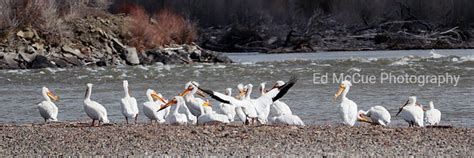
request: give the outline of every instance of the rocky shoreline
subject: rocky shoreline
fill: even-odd
[[[135,48],[124,44],[122,35],[124,19],[124,15],[106,15],[102,17],[96,16],[90,16],[68,23],[73,29],[71,37],[62,39],[61,44],[55,44],[51,41],[46,41],[39,36],[36,30],[29,28],[24,29],[16,32],[13,41],[0,41],[0,69],[34,69],[50,67],[54,67],[63,68],[81,66],[102,66],[152,64],[158,62],[165,64],[185,64],[195,62],[219,62],[228,63],[232,61],[221,53],[201,48],[195,44],[171,45],[155,49],[140,52]]]
[[[152,125],[144,124],[135,125],[115,124],[106,125],[101,127],[88,127],[89,123],[59,123],[37,124],[0,124],[0,138],[2,142],[0,146],[0,155],[21,156],[44,156],[48,155],[77,156],[88,156],[97,155],[112,156],[135,155],[141,156],[148,155],[195,156],[248,156],[252,155],[275,156],[302,155],[337,156],[464,156],[474,156],[474,129],[468,128],[414,128],[367,126],[352,127],[324,125],[320,126],[312,125],[304,127],[284,126],[252,126],[230,125],[194,126]]]

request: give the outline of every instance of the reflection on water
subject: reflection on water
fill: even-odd
[[[372,84],[354,83],[348,97],[357,103],[360,109],[367,109],[372,106],[381,105],[385,107],[394,115],[401,104],[411,95],[417,95],[420,103],[426,105],[430,100],[434,100],[435,106],[442,111],[442,123],[463,126],[474,127],[474,101],[473,97],[474,87],[474,59],[472,50],[444,50],[434,53],[425,50],[421,51],[365,52],[340,52],[285,54],[230,54],[229,56],[240,63],[228,64],[156,65],[151,66],[88,68],[25,70],[0,70],[0,100],[2,104],[0,111],[0,122],[41,122],[42,119],[34,105],[40,102],[42,98],[40,94],[42,86],[46,86],[62,98],[57,104],[59,109],[58,120],[88,120],[82,106],[85,89],[85,84],[89,82],[94,83],[92,98],[102,104],[108,109],[109,119],[113,122],[124,122],[120,109],[120,98],[124,95],[121,83],[123,79],[129,80],[131,94],[136,97],[141,108],[142,103],[146,101],[145,90],[151,87],[169,98],[183,90],[186,82],[192,80],[198,81],[203,87],[214,90],[223,91],[228,87],[236,88],[237,83],[250,83],[257,85],[262,82],[270,83],[279,80],[287,80],[292,74],[298,76],[300,80],[282,100],[290,105],[294,113],[298,115],[308,124],[335,124],[338,120],[338,105],[331,100],[337,88],[337,83],[313,84],[315,74],[340,74],[351,75],[356,73],[363,76],[373,75],[378,76],[382,73],[390,73],[396,75],[442,75],[446,73],[461,76],[458,85],[448,84],[427,84],[423,86],[403,83],[392,84],[376,82]],[[394,125],[406,125],[396,116],[392,121]],[[259,96],[258,91],[254,90],[253,97]],[[146,117],[140,117],[141,121],[145,122]]]

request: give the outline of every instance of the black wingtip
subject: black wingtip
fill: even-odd
[[[211,90],[204,89],[199,87],[197,87],[199,90],[209,95],[213,95],[213,91]]]
[[[298,80],[298,77],[296,75],[292,75],[289,81],[279,88],[280,92],[273,98],[272,97],[273,102],[281,98],[282,97],[288,92],[291,87],[295,85]]]
[[[230,104],[230,102],[219,97],[213,94],[215,93],[211,90],[204,89],[200,87],[195,85],[199,90],[207,94],[208,95],[212,98],[218,101],[223,103]]]

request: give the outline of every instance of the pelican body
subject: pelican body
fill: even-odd
[[[185,103],[190,111],[194,116],[199,116],[201,115],[201,111],[200,110],[201,106],[204,106],[204,111],[208,112],[212,111],[212,107],[210,106],[205,106],[209,104],[209,102],[204,100],[200,98],[195,97],[194,94],[197,94],[203,96],[203,94],[202,93],[198,93],[198,89],[195,87],[200,85],[196,82],[192,81],[193,82],[189,82],[186,84],[186,88],[184,92],[180,94],[180,96],[184,96],[185,102]]]
[[[235,107],[236,117],[237,115],[239,119],[244,123],[247,121],[246,114],[243,112],[242,107],[239,106],[238,108],[237,106]],[[241,83],[237,85],[238,91],[239,89],[240,95],[235,97],[237,98],[236,99],[242,100],[244,98],[240,97],[243,96],[245,90],[244,89],[243,83],[242,85]]]
[[[277,115],[292,115],[292,112],[288,105],[286,103],[279,100],[275,101],[272,105],[273,109],[276,111]]]
[[[54,95],[48,88],[44,87],[42,89],[42,94],[45,100],[39,103],[37,107],[41,116],[42,116],[45,122],[47,122],[47,120],[56,121],[57,121],[58,110],[57,106],[53,103],[53,101],[57,101],[59,98],[59,97]]]
[[[166,118],[166,122],[169,124],[173,124],[184,125],[188,123],[188,119],[186,115],[186,114],[179,113],[179,109],[182,108],[180,107],[187,108],[185,104],[184,98],[180,96],[175,96],[175,98],[170,102],[176,103],[175,109],[173,111],[171,115]],[[188,109],[187,111],[189,111]]]
[[[441,112],[437,109],[434,108],[434,106],[433,101],[430,101],[429,104],[429,108],[425,113],[425,120],[427,125],[438,125],[441,119]]]
[[[93,120],[92,122],[92,126],[96,125],[94,124],[96,120],[99,121],[99,127],[101,123],[109,123],[109,121],[107,117],[107,112],[104,106],[95,101],[92,101],[91,98],[92,88],[93,84],[89,83],[88,82],[87,87],[84,103],[84,109],[87,115]]]
[[[170,108],[167,108],[160,111],[158,111],[162,105],[166,104],[167,102],[162,96],[161,94],[157,94],[156,91],[149,89],[148,89],[146,93],[146,95],[148,99],[148,101],[143,104],[143,112],[146,117],[149,118],[151,123],[153,123],[153,121],[155,121],[159,123],[165,123],[165,118],[169,115],[170,111]]]
[[[284,114],[282,115],[281,115],[271,118],[270,121],[272,124],[281,125],[290,125],[305,126],[304,122],[298,116],[290,114]]]
[[[347,98],[347,93],[349,92],[350,88],[353,85],[348,81],[343,81],[340,85],[338,90],[335,95],[334,100],[336,100],[342,93],[342,99],[340,104],[339,107],[340,116],[342,120],[342,123],[346,125],[353,126],[355,123],[358,117],[357,104],[351,100]]]
[[[123,114],[126,120],[127,125],[128,124],[128,120],[131,119],[135,119],[135,123],[137,123],[138,115],[139,112],[136,99],[135,98],[130,96],[128,86],[128,81],[126,80],[123,81],[123,86],[125,94],[124,98],[121,99],[122,114]]]
[[[358,119],[358,121],[365,122],[377,125],[387,126],[390,123],[391,119],[390,113],[384,107],[380,106],[373,106],[375,107],[371,107],[368,111],[359,110]]]
[[[423,122],[424,116],[422,107],[418,104],[416,102],[416,96],[411,96],[404,105],[401,106],[396,116],[400,115],[406,122],[408,122],[410,127],[414,126],[415,125],[421,127],[425,126],[423,124]]]
[[[228,117],[230,122],[233,122],[236,114],[236,107],[230,104],[222,103],[218,104],[220,105],[220,110]],[[225,94],[229,96],[233,95],[232,94],[232,88],[227,88]]]
[[[292,111],[291,110],[287,104],[279,100],[276,100],[272,105],[272,106],[275,111],[277,116],[286,114],[287,115],[292,115]],[[260,86],[261,95],[265,94],[266,92],[265,87],[265,83],[261,83]],[[279,87],[280,86],[284,85],[286,83],[283,81],[277,81],[275,86]]]

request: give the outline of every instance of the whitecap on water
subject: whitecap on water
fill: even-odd
[[[92,69],[94,68],[87,67],[86,70],[92,72],[98,72],[98,70],[96,69]]]
[[[203,65],[195,65],[192,67],[197,68],[203,68],[205,66]]]
[[[44,69],[52,73],[53,74],[55,74],[57,72],[66,71],[66,69],[64,68],[46,68]]]
[[[83,75],[75,77],[78,79],[82,79],[88,77],[88,75]]]
[[[31,71],[27,69],[24,70],[9,70],[5,72],[9,73],[22,74],[29,72]]]
[[[199,70],[194,70],[193,73],[194,76],[199,77],[201,73]]]
[[[350,61],[355,61],[359,62],[368,63],[372,61],[366,58],[358,57],[352,57],[351,56]]]
[[[309,64],[311,65],[325,67],[329,67],[332,65],[330,64],[322,64],[314,63]]]
[[[254,65],[256,63],[250,62],[242,62],[239,64],[244,65]]]
[[[210,66],[209,68],[220,69],[226,68],[226,66],[224,65],[212,65],[214,66]]]
[[[148,71],[149,70],[148,66],[139,65],[136,67],[142,70]]]
[[[468,61],[474,61],[474,56],[470,55],[471,56],[464,56],[459,59],[463,62]]]
[[[436,52],[433,48],[430,52],[431,55],[430,58],[435,58],[436,59],[441,58],[446,56],[436,53]]]
[[[359,72],[362,70],[359,68],[351,67],[353,68],[348,69],[347,72]]]
[[[408,60],[409,62],[411,58],[414,58],[410,56],[408,57],[403,57],[396,61],[395,61],[388,66],[399,66],[408,65]]]
[[[111,75],[106,75],[104,76],[102,77],[104,78],[115,78]]]

